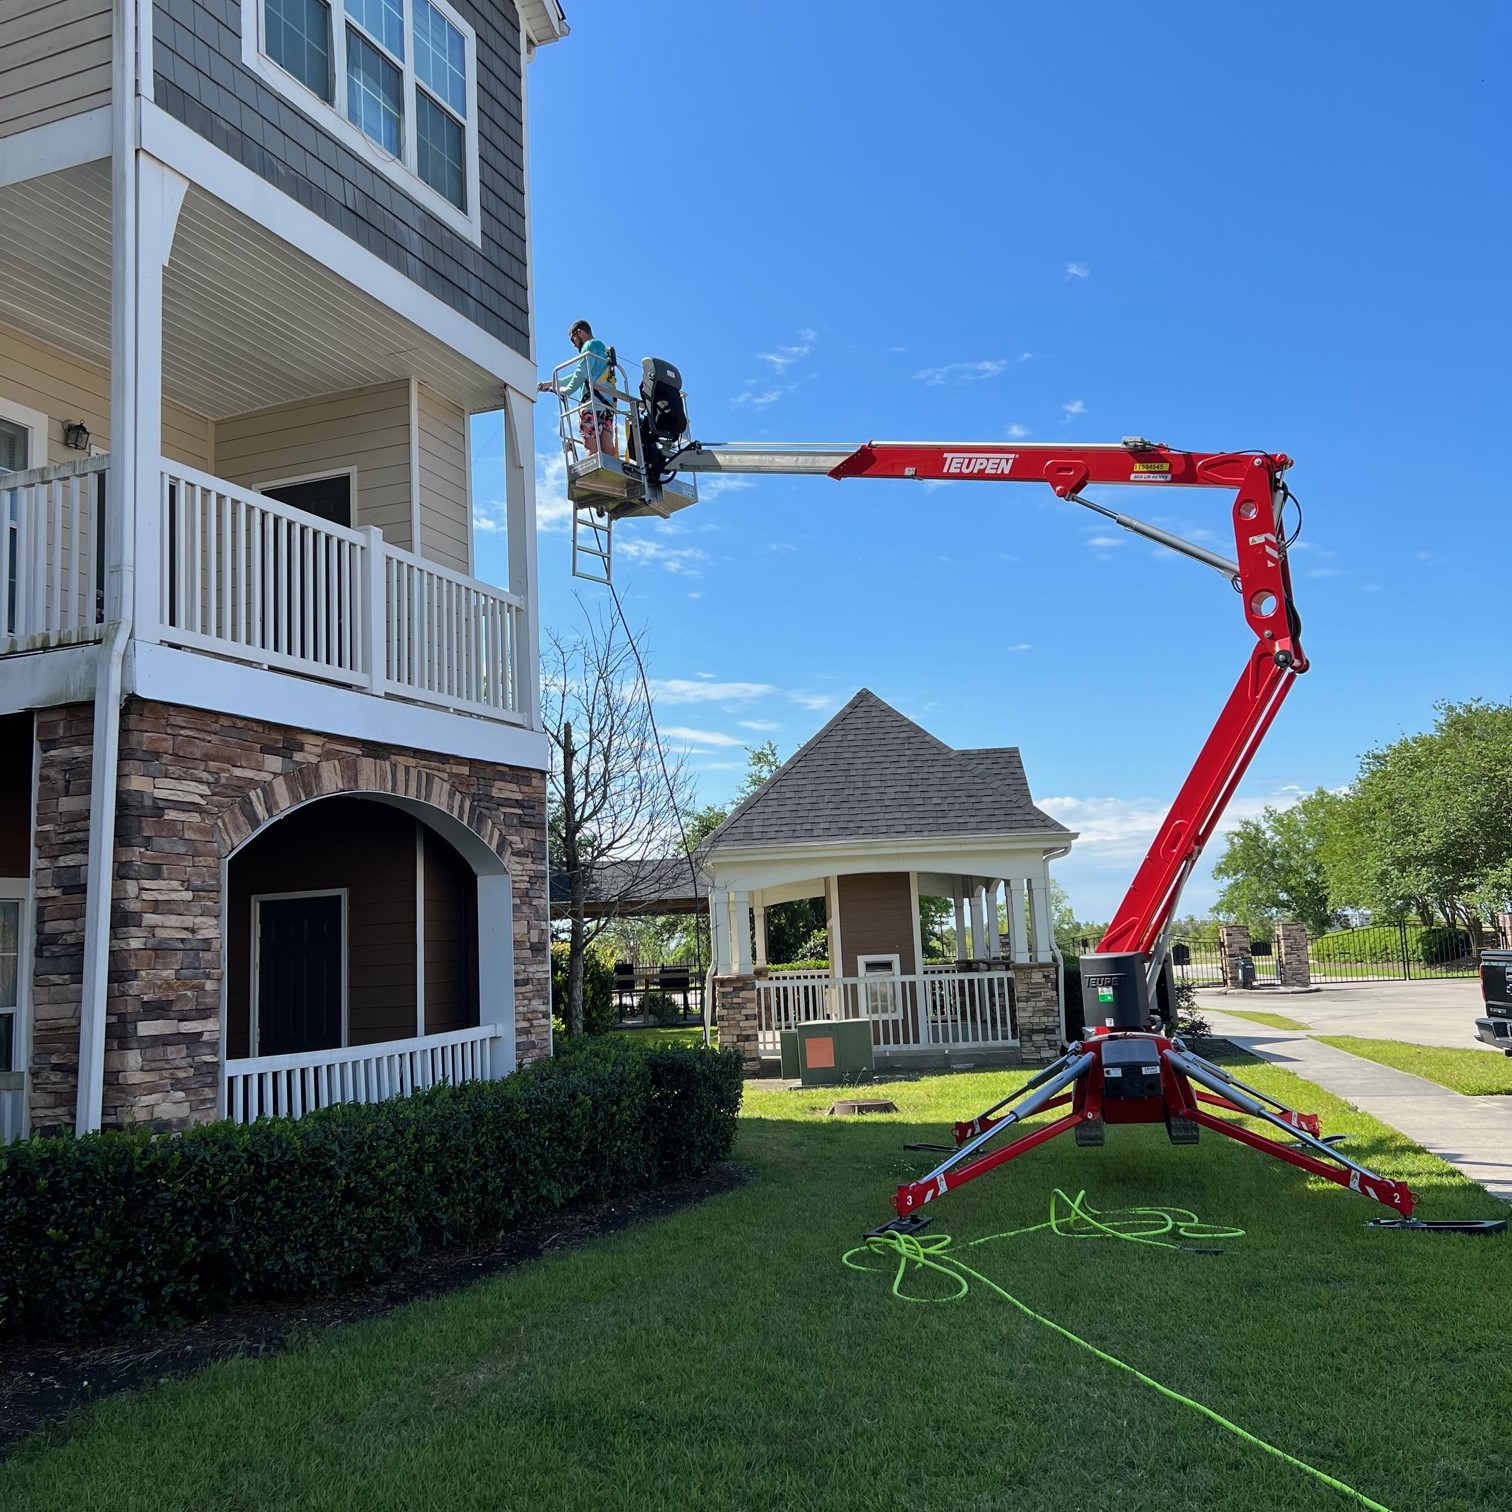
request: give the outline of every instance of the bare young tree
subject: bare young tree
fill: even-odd
[[[691,804],[691,783],[680,755],[659,753],[651,708],[629,634],[614,619],[590,617],[583,632],[569,635],[548,632],[543,653],[543,722],[553,746],[550,780],[549,835],[553,872],[565,881],[569,944],[568,997],[564,1016],[570,1036],[583,1032],[584,959],[588,945],[612,919],[620,902],[635,895],[636,879],[653,860],[679,854],[678,817]],[[597,917],[587,916],[591,900]]]

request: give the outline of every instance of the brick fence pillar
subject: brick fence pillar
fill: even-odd
[[[1239,957],[1251,955],[1251,943],[1249,927],[1242,925],[1232,924],[1220,926],[1220,946],[1226,986],[1232,989],[1240,987]]]
[[[1287,922],[1275,925],[1275,946],[1277,954],[1278,985],[1290,988],[1306,988],[1311,986],[1307,931],[1301,923]]]
[[[1025,1065],[1047,1065],[1059,1056],[1062,1040],[1056,964],[1052,963],[1014,963],[1013,968],[1013,991],[1020,1056]]]
[[[715,977],[714,986],[719,1044],[721,1048],[732,1047],[740,1052],[746,1075],[757,1075],[760,1069],[760,1053],[758,1047],[758,998],[756,977],[749,975],[729,975]]]

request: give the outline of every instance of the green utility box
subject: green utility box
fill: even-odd
[[[874,1068],[871,1024],[869,1020],[845,1020],[808,1023],[781,1033],[781,1069],[783,1078],[798,1078],[803,1086],[854,1084],[874,1080]]]

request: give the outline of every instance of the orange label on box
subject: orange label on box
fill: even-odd
[[[804,1040],[806,1064],[808,1069],[826,1069],[835,1067],[835,1045],[832,1037],[811,1037]]]

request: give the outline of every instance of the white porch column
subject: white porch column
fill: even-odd
[[[1053,927],[1049,910],[1048,889],[1045,878],[1031,879],[1029,886],[1030,908],[1033,930],[1033,959],[1038,962],[1048,962],[1052,960]]]
[[[540,729],[539,702],[539,612],[537,599],[536,514],[534,483],[533,405],[526,396],[507,388],[504,422],[508,589],[523,601],[521,643],[517,650],[517,687],[513,690],[517,706],[525,716],[528,729]]]
[[[766,923],[766,908],[762,903],[753,904],[754,920],[755,954],[755,966],[764,967],[768,964],[767,956],[768,950]]]
[[[1025,899],[1026,879],[1008,879],[1005,885],[1008,895],[1008,919],[1011,948],[1011,958],[1015,961],[1024,962],[1030,960],[1025,919]]]
[[[829,945],[830,973],[832,979],[838,979],[844,976],[844,964],[839,881],[838,874],[825,878],[827,928]]]
[[[710,926],[710,957],[718,975],[727,975],[731,973],[729,918],[729,895],[727,890],[711,888],[708,902]]]
[[[966,913],[964,898],[964,880],[958,878],[953,888],[955,935],[955,956],[958,961],[967,959],[967,936]]]
[[[971,926],[972,940],[971,959],[987,959],[991,953],[986,943],[985,887],[980,884],[973,884],[971,891]]]
[[[748,975],[752,972],[751,944],[750,893],[745,890],[734,890],[729,894],[731,903],[732,962],[735,972],[740,975]]]

